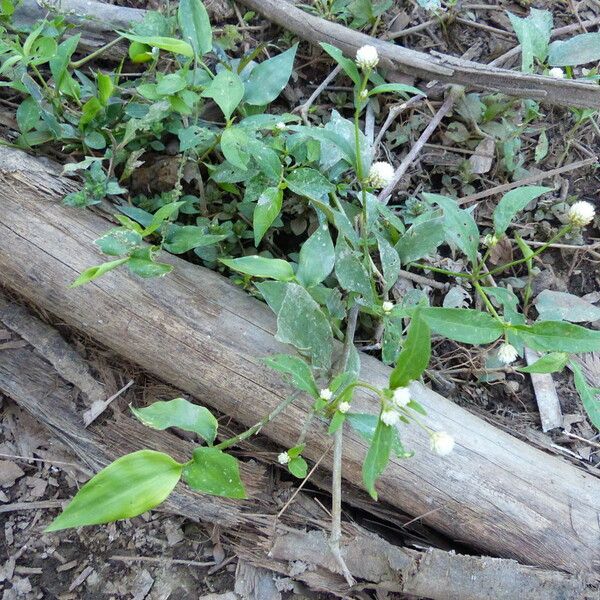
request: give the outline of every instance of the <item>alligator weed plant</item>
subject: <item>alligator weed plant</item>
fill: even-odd
[[[13,143],[24,148],[55,141],[82,159],[65,170],[82,174],[84,186],[64,199],[69,206],[90,206],[110,196],[119,224],[95,242],[110,260],[85,270],[72,284],[76,288],[122,266],[145,278],[167,275],[173,267],[157,259],[164,250],[228,274],[235,283],[265,301],[277,317],[277,339],[295,349],[294,353],[265,357],[266,364],[280,373],[297,390],[249,430],[222,440],[215,416],[207,409],[180,398],[130,410],[144,425],[158,429],[174,427],[195,433],[202,441],[188,461],[180,464],[167,454],[143,449],[116,460],[84,485],[47,531],[108,522],[136,516],[162,503],[180,480],[199,492],[235,498],[246,497],[238,461],[228,450],[277,418],[294,399],[304,398],[312,414],[301,435],[277,456],[293,476],[305,478],[309,469],[304,456],[307,428],[327,425],[334,447],[332,549],[343,568],[339,550],[343,432],[353,427],[369,446],[363,465],[364,487],[377,500],[376,483],[392,456],[409,459],[412,453],[402,445],[401,427],[416,426],[429,436],[432,453],[443,457],[454,451],[453,435],[430,428],[424,421],[425,410],[412,396],[427,372],[433,335],[467,345],[487,346],[494,368],[511,369],[527,347],[542,354],[537,362],[518,371],[548,373],[569,367],[592,423],[600,428],[599,392],[588,385],[572,354],[600,350],[600,333],[569,322],[530,316],[531,283],[536,273],[536,260],[552,243],[578,232],[596,218],[592,204],[578,200],[562,214],[562,226],[548,242],[534,250],[513,232],[521,256],[505,264],[487,266],[494,246],[505,242],[513,221],[528,204],[553,190],[526,185],[504,194],[493,212],[493,227],[480,231],[471,211],[462,209],[452,197],[422,192],[420,213],[407,228],[399,213],[377,199],[376,192],[394,182],[394,166],[374,159],[374,149],[361,127],[367,106],[382,95],[400,95],[403,99],[423,93],[414,87],[386,82],[377,69],[379,59],[376,47],[363,46],[352,61],[331,45],[321,44],[353,84],[353,114],[349,120],[333,109],[325,124],[307,125],[292,114],[278,112],[274,103],[292,77],[296,44],[259,62],[260,49],[239,59],[226,53],[231,41],[214,38],[205,8],[199,0],[181,0],[176,17],[149,12],[144,21],[116,39],[129,41],[129,58],[143,73],[84,71],[83,67],[115,44],[74,62],[79,41],[59,18],[36,25],[25,37],[12,26],[8,2],[3,3],[5,35],[0,47],[1,71],[9,85],[25,97],[16,113],[20,133]],[[428,295],[417,290],[400,296],[392,294],[402,266],[460,282],[479,298],[480,309],[430,305]],[[129,194],[126,185],[147,154],[174,146],[177,171],[173,190],[148,196]],[[392,367],[386,388],[380,390],[360,378],[360,357],[355,341],[357,330],[378,339],[381,360]],[[446,270],[428,263],[428,257],[444,244],[464,257],[462,270]],[[529,284],[518,290],[496,285],[494,276],[517,270],[527,273]],[[366,390],[373,403],[369,414],[353,411],[353,398],[357,389]],[[303,240],[287,251],[276,242],[281,238]],[[289,227],[299,214],[307,225],[299,231]]]

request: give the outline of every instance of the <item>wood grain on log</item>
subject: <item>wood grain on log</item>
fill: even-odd
[[[59,204],[59,190],[72,187],[48,162],[44,165],[16,150],[0,148],[0,204],[0,282],[168,382],[206,401],[248,426],[280,403],[289,391],[276,374],[265,367],[261,358],[290,349],[274,340],[275,321],[269,309],[218,274],[174,257],[166,257],[176,268],[166,279],[142,280],[124,270],[109,273],[93,283],[72,290],[68,286],[82,270],[105,259],[93,242],[107,230],[107,221],[85,210],[68,209]],[[427,425],[450,432],[457,441],[455,453],[443,458],[430,454],[427,439],[417,428],[401,428],[405,446],[417,452],[411,460],[393,459],[378,484],[381,497],[457,540],[468,541],[487,553],[515,558],[526,564],[562,569],[570,572],[597,571],[600,554],[600,480],[507,435],[420,384],[412,387],[413,396],[428,409]],[[299,397],[277,421],[262,430],[284,448],[295,442],[309,411],[309,402]],[[359,485],[366,442],[349,430],[345,442],[344,477]],[[375,386],[385,387],[391,370],[372,357],[362,355],[362,377]],[[323,427],[315,428],[308,437],[306,455],[316,460],[331,443]],[[376,402],[370,395],[358,392],[352,408],[358,412],[374,412]]]

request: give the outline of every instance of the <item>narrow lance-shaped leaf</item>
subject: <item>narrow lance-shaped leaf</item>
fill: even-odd
[[[522,339],[524,344],[535,350],[543,352],[562,352],[571,353],[592,352],[600,350],[600,331],[590,330],[580,326],[565,322],[551,321],[541,321],[529,326],[525,325],[511,326],[510,330]]]
[[[296,356],[284,354],[280,354],[267,358],[265,361],[268,366],[278,371],[289,375],[293,385],[314,397],[318,395],[317,387],[309,365],[302,359]]]
[[[219,107],[228,121],[242,99],[244,92],[244,86],[238,74],[223,68],[215,77],[202,93],[202,97],[212,98]]]
[[[294,277],[294,272],[292,266],[286,261],[279,259],[273,259],[254,255],[235,259],[220,259],[220,261],[229,268],[242,273],[256,277],[270,278],[281,281],[291,281]]]
[[[494,224],[496,236],[504,233],[517,213],[524,209],[531,201],[545,193],[552,191],[552,188],[537,186],[525,186],[510,191],[503,196],[494,211]]]
[[[594,389],[587,383],[581,367],[578,363],[571,361],[570,366],[574,374],[574,382],[583,404],[585,410],[596,429],[600,430],[600,396],[597,390]]]
[[[503,334],[504,329],[501,323],[489,314],[471,309],[424,307],[419,309],[423,318],[434,332],[456,341],[469,344],[484,344],[493,342]]]
[[[125,257],[117,260],[106,262],[96,266],[91,267],[82,272],[70,285],[70,287],[77,287],[96,279],[108,272],[129,261],[129,257]]]
[[[377,479],[384,471],[388,463],[393,440],[394,428],[378,420],[377,426],[374,434],[366,457],[362,469],[363,482],[366,489],[373,499],[377,500],[378,495],[375,489],[375,483]]]
[[[298,280],[304,287],[308,288],[316,285],[322,282],[332,271],[335,263],[335,252],[328,226],[325,224],[319,226],[311,236],[303,243],[299,256],[299,263],[298,270],[296,275]]]
[[[353,82],[357,86],[359,86],[361,82],[361,77],[356,64],[354,61],[344,56],[340,49],[327,43],[321,42],[320,45],[340,66]]]
[[[143,450],[121,457],[105,468],[84,485],[59,516],[46,528],[47,532],[82,526],[106,523],[139,515],[157,506],[167,498],[179,480],[181,475],[183,466],[166,454],[150,450]]]
[[[544,355],[532,364],[526,367],[518,368],[518,371],[526,373],[551,373],[560,371],[565,367],[569,360],[569,354],[561,352],[555,352]]]
[[[195,52],[199,57],[211,51],[212,47],[212,31],[208,14],[203,4],[200,0],[180,0],[178,8],[178,20],[183,37],[191,45]]]
[[[254,241],[257,248],[263,237],[279,214],[282,206],[283,194],[282,190],[276,187],[271,187],[264,190],[264,192],[260,195],[254,210],[253,217]]]

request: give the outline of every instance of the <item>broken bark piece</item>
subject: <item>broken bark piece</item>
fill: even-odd
[[[31,185],[31,175],[14,168],[21,156],[27,164],[34,160],[15,150],[0,147],[0,174],[8,184],[0,187],[0,281],[4,285],[167,382],[207,402],[245,426],[253,426],[261,415],[269,414],[291,392],[277,373],[267,368],[262,358],[291,349],[274,339],[276,321],[268,307],[237,288],[219,274],[165,254],[163,259],[176,267],[169,277],[157,280],[140,279],[126,270],[113,271],[85,286],[69,289],[69,284],[87,267],[107,260],[93,242],[111,226],[107,221],[89,211],[64,208],[56,191],[63,186],[59,168]],[[600,481],[554,456],[549,456],[503,432],[418,383],[411,387],[412,396],[429,412],[424,421],[431,429],[447,431],[456,438],[455,452],[445,458],[431,454],[428,438],[417,428],[402,428],[403,445],[416,453],[409,461],[393,458],[377,484],[380,497],[452,538],[469,541],[485,552],[519,559],[524,563],[574,572],[597,570],[600,553]],[[310,411],[310,402],[300,396],[286,409],[285,415],[260,431],[285,448],[296,440]],[[361,486],[361,472],[367,444],[358,434],[348,429],[345,435],[344,478]],[[362,355],[362,378],[377,388],[387,387],[391,370],[369,355]],[[325,426],[314,427],[307,437],[306,457],[317,461],[331,443]],[[355,394],[353,410],[372,414],[377,406],[369,393],[362,391]],[[12,172],[3,174],[4,155],[13,163]],[[147,434],[134,441],[143,448]],[[330,470],[332,464],[328,456],[321,464]]]
[[[549,373],[530,373],[532,383],[537,403],[543,433],[562,426],[563,422],[563,417],[560,403],[552,375]],[[527,365],[533,364],[540,358],[540,354],[526,347],[525,354]]]

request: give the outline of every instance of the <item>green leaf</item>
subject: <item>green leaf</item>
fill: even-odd
[[[519,371],[526,373],[551,373],[560,371],[565,367],[569,360],[569,354],[561,352],[557,352],[544,355],[532,364],[528,366],[516,369]]]
[[[330,44],[324,42],[320,42],[320,46],[336,61],[356,86],[360,86],[361,82],[361,77],[356,64],[353,60],[345,57],[340,49]]]
[[[394,389],[400,387],[406,387],[411,381],[419,379],[427,367],[429,363],[431,352],[431,344],[430,329],[427,323],[421,316],[420,309],[416,309],[413,314],[405,342],[397,361],[397,364],[390,375],[389,384],[390,389]]]
[[[335,274],[341,287],[345,290],[363,295],[368,302],[373,302],[373,291],[370,278],[366,268],[341,236],[337,240],[335,252]]]
[[[144,408],[136,408],[130,405],[130,410],[144,425],[157,430],[162,430],[173,427],[196,433],[211,445],[214,441],[217,433],[218,422],[211,412],[206,408],[192,403],[182,398],[178,398],[168,401],[158,401]]]
[[[254,210],[253,217],[254,243],[257,248],[263,237],[280,213],[282,207],[283,195],[282,190],[277,187],[269,187],[264,190],[259,197]]]
[[[476,223],[471,213],[459,208],[455,200],[436,194],[423,193],[423,197],[428,201],[438,204],[444,210],[444,227],[446,234],[446,239],[460,249],[469,259],[474,265],[477,261],[477,252],[479,244],[479,231]]]
[[[56,531],[68,528],[107,523],[137,516],[161,504],[171,493],[181,476],[183,466],[166,454],[150,450],[143,450],[121,457],[102,470],[83,486],[59,516],[46,528],[46,532]]]
[[[341,157],[350,165],[355,165],[356,155],[353,145],[341,134],[325,127],[312,127],[296,125],[289,126],[290,131],[294,131],[299,133],[308,138],[321,142],[321,146],[326,145],[335,148],[338,153],[338,161]],[[322,150],[321,155],[327,154]]]
[[[590,420],[596,429],[600,430],[600,395],[597,390],[588,385],[580,365],[572,360],[569,365],[574,374],[574,381],[576,389],[579,394],[587,414]]]
[[[129,257],[128,266],[131,272],[143,278],[152,278],[165,276],[173,270],[173,266],[165,263],[159,263],[154,261],[155,251],[150,247],[146,247],[132,252]]]
[[[552,188],[537,186],[525,186],[510,191],[504,195],[494,210],[494,225],[496,235],[503,235],[517,213],[524,209],[531,201],[545,193],[552,191]]]
[[[396,244],[395,248],[403,264],[407,264],[415,261],[435,251],[438,246],[443,242],[445,238],[444,221],[441,217],[420,222],[412,225],[402,236]]]
[[[250,159],[250,155],[247,151],[249,139],[248,135],[242,128],[236,127],[229,127],[224,130],[221,136],[220,146],[224,156],[232,165],[242,170],[246,170]]]
[[[201,96],[204,97],[212,98],[219,107],[228,121],[234,111],[238,106],[244,95],[244,86],[238,74],[228,70],[224,69],[219,72],[206,89],[202,92]]]
[[[295,56],[298,44],[296,44],[284,52],[259,64],[254,67],[245,83],[244,101],[249,104],[262,106],[268,104],[277,98],[281,92],[286,86],[291,75]]]
[[[114,89],[114,85],[112,80],[110,76],[106,74],[99,72],[97,75],[98,97],[101,103],[106,107]]]
[[[521,18],[509,12],[508,15],[514,30],[521,45],[522,67],[522,71],[529,73],[533,72],[534,57],[540,61],[544,61],[548,52],[548,45],[553,26],[553,20],[552,13],[546,10],[540,10],[532,8],[530,14],[525,18]]]
[[[576,35],[564,41],[560,40],[555,41],[550,44],[548,61],[551,66],[575,66],[600,61],[600,32],[593,32]]]
[[[379,419],[366,457],[363,464],[362,471],[363,482],[366,489],[374,500],[377,500],[378,495],[375,489],[375,483],[377,479],[383,472],[388,464],[392,445],[394,428],[385,424]]]
[[[565,322],[551,321],[541,321],[530,326],[526,325],[511,326],[510,330],[516,333],[523,341],[526,346],[541,352],[564,352],[571,353],[592,352],[600,350],[600,331],[590,330],[580,326]]]
[[[29,97],[21,102],[16,112],[16,119],[21,133],[26,133],[33,129],[36,126],[40,119],[40,110],[38,105],[33,98]]]
[[[193,460],[185,464],[183,471],[183,478],[192,489],[212,495],[238,499],[243,499],[247,497],[239,472],[238,459],[216,448],[199,447],[194,450]]]
[[[157,94],[161,96],[167,96],[175,94],[185,89],[187,85],[186,79],[181,72],[175,72],[163,76],[157,83],[154,89]]]
[[[335,191],[335,186],[317,170],[310,168],[296,168],[286,177],[286,183],[291,191],[301,196],[321,200],[329,194]]]
[[[428,307],[423,307],[418,309],[431,330],[443,336],[456,341],[469,344],[484,344],[493,342],[503,334],[504,328],[495,318],[486,313],[471,309]]]
[[[346,419],[352,428],[370,445],[380,419],[378,415],[363,413],[346,413]],[[405,451],[401,442],[397,428],[392,428],[393,432],[392,449],[398,458],[409,458],[414,453]],[[410,401],[409,406],[416,404],[415,401]],[[428,413],[422,412],[423,416]]]
[[[163,206],[154,214],[150,223],[144,230],[142,234],[144,237],[149,235],[156,231],[163,223],[172,217],[181,206],[186,203],[183,201],[175,201]]]
[[[318,390],[311,370],[308,364],[302,359],[296,356],[284,354],[279,354],[265,360],[266,364],[273,369],[286,374],[290,376],[291,383],[297,388],[306,392],[314,397],[318,397]]]
[[[200,0],[180,0],[178,8],[178,20],[183,39],[190,43],[196,55],[199,57],[211,51],[212,47],[212,30],[208,14],[204,5]]]
[[[571,322],[592,322],[600,319],[600,308],[572,294],[549,290],[544,290],[534,299],[534,304],[539,315],[539,320],[554,320],[558,321],[563,320]]]
[[[188,226],[173,226],[172,230],[168,232],[164,239],[163,247],[167,251],[174,254],[181,254],[187,252],[192,249],[213,245],[227,238],[228,235],[206,234],[204,228],[196,226],[190,225]]]
[[[142,243],[142,236],[137,232],[121,227],[112,229],[95,241],[105,255],[120,256],[128,253]]]
[[[54,80],[56,88],[66,93],[68,90],[72,96],[77,89],[77,85],[68,74],[67,71],[71,58],[75,51],[81,38],[81,33],[76,35],[68,37],[58,46],[55,55],[50,59],[49,64],[50,70]]]
[[[118,34],[127,39],[161,49],[175,54],[179,54],[191,58],[194,56],[194,51],[191,45],[179,39],[159,36],[143,36],[120,32]]]
[[[300,479],[304,479],[307,475],[308,471],[308,466],[304,458],[300,456],[290,459],[287,466],[290,473],[296,477]]]
[[[294,277],[294,272],[290,263],[280,259],[273,259],[254,255],[233,259],[220,259],[221,262],[231,269],[255,277],[271,278],[280,281],[291,281]]]
[[[77,287],[96,279],[111,270],[129,261],[129,257],[125,257],[117,260],[106,262],[96,266],[91,267],[82,272],[70,285],[69,287]]]
[[[369,97],[375,95],[383,93],[398,93],[406,95],[408,94],[419,95],[425,95],[424,92],[413,86],[397,83],[386,83],[373,87],[368,93]]]
[[[384,289],[385,292],[389,291],[396,282],[399,276],[401,264],[400,258],[397,251],[385,238],[378,236],[377,239],[380,258],[385,282]]]
[[[294,346],[303,354],[309,355],[315,367],[327,369],[331,366],[331,359],[333,344],[333,337],[329,321],[319,306],[306,290],[297,284],[289,283],[277,317],[277,340]]]
[[[299,264],[296,276],[298,280],[304,287],[309,288],[322,282],[332,272],[335,262],[335,252],[328,226],[324,224],[318,227],[315,231],[303,244],[299,256]]]
[[[335,433],[344,423],[346,418],[346,414],[336,411],[333,416],[330,422],[328,429],[328,434],[331,435]]]

